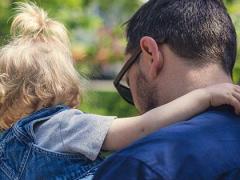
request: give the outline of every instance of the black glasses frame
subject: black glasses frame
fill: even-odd
[[[142,51],[140,50],[138,50],[130,59],[126,61],[126,62],[123,66],[121,70],[117,76],[114,81],[114,85],[121,97],[125,100],[130,104],[134,105],[133,98],[130,89],[122,84],[120,82],[125,74],[138,59]]]

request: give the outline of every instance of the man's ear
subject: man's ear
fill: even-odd
[[[163,66],[164,62],[164,57],[162,52],[159,48],[155,40],[152,38],[148,36],[144,36],[140,41],[140,45],[142,52],[143,59],[145,60],[147,68],[148,73],[151,79],[155,79],[159,74]]]

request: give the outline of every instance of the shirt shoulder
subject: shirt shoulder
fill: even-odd
[[[137,159],[130,157],[116,155],[109,158],[109,160],[104,162],[105,163],[101,166],[100,166],[97,172],[94,176],[94,180],[103,180],[107,179],[122,180],[122,179],[126,180],[131,179],[131,180],[146,179],[159,179],[157,180],[165,179],[169,179],[169,177],[163,172],[165,171],[159,171],[157,172],[149,166],[143,162]]]
[[[236,116],[232,113],[216,111],[210,111],[199,115],[187,121],[181,122],[162,129],[140,140],[123,150],[116,153],[109,161],[117,161],[126,156],[130,162],[130,159],[135,159],[143,163],[154,170],[154,172],[161,172],[162,176],[166,176],[172,179],[179,177],[190,178],[188,177],[204,178],[219,174],[224,169],[226,172],[240,166],[240,158],[238,155],[240,152],[240,134],[239,130],[240,126],[240,118]],[[227,150],[226,147],[230,147]]]
[[[104,140],[113,120],[116,118],[114,117],[97,115],[84,113],[76,109],[67,109],[53,116],[48,120],[35,126],[34,130],[37,144],[42,147],[54,151],[58,152],[71,153],[80,153],[84,155],[91,160],[95,160],[99,153]]]

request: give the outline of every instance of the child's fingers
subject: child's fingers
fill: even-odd
[[[234,88],[235,92],[239,93],[240,95],[240,86],[239,85],[235,85]]]
[[[240,103],[240,93],[233,93],[233,96],[237,99],[240,105]],[[237,107],[237,109],[236,108],[236,107],[234,107],[236,112],[236,110],[237,110],[237,111],[238,115],[240,112],[240,106],[239,104],[239,107]]]
[[[238,115],[240,112],[240,101],[237,99],[240,98],[240,97],[236,98],[238,97],[235,97],[235,94],[229,101],[229,105],[233,106],[235,110],[235,111]]]
[[[240,103],[240,93],[236,92],[234,92],[233,95]]]

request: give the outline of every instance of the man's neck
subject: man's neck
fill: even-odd
[[[196,89],[202,88],[216,84],[227,83],[232,83],[232,80],[230,76],[229,76],[218,66],[210,65],[212,66],[202,68],[194,69],[189,69],[185,68],[179,69],[181,67],[178,67],[178,70],[174,71],[174,70],[171,72],[176,72],[173,76],[169,74],[170,77],[171,78],[167,80],[172,82],[165,86],[169,86],[164,90],[166,91],[159,91],[159,105],[161,105],[167,103]],[[163,89],[162,86],[161,89]]]
[[[200,88],[202,88],[213,85],[217,84],[226,83],[232,83],[232,80],[230,76],[226,74],[223,70],[219,70],[219,67],[217,66],[212,66],[208,68],[200,69],[200,68],[196,70],[190,71],[186,74],[185,79],[182,79],[181,85],[182,83],[184,86],[182,90],[186,92],[185,94],[190,91],[193,90]]]

